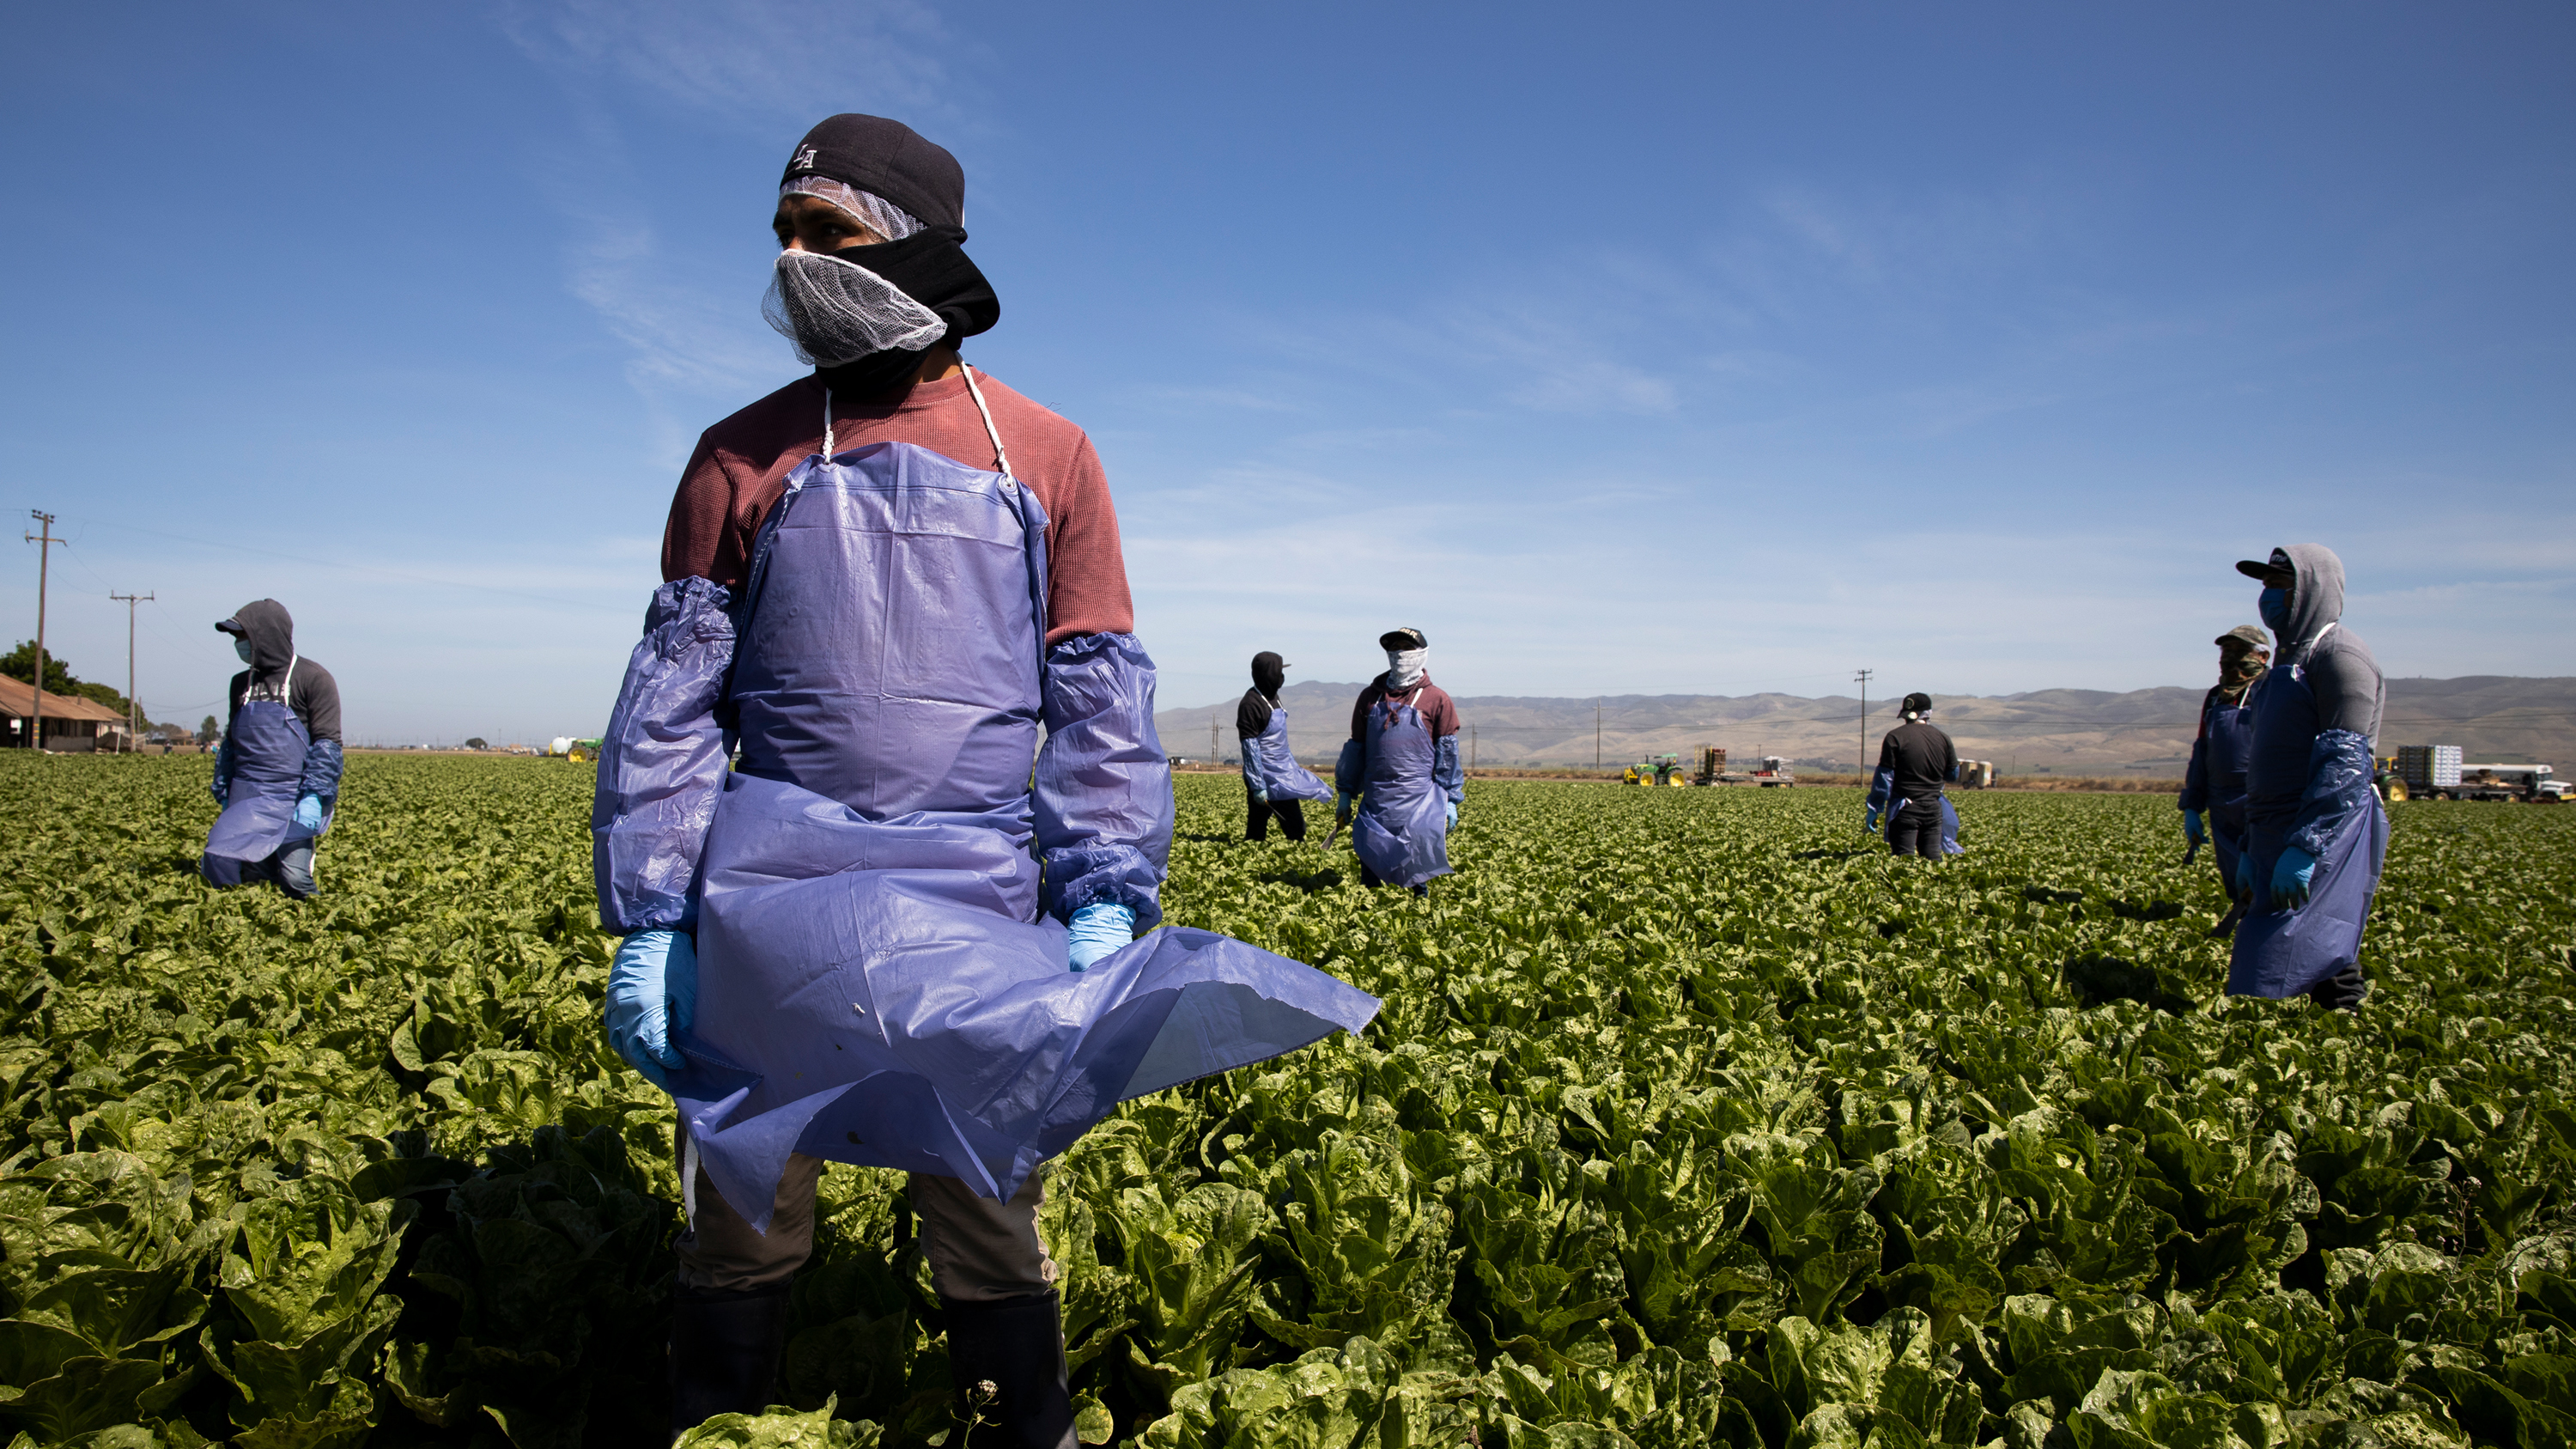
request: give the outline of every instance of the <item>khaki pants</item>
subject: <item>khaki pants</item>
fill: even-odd
[[[908,1176],[907,1193],[938,1295],[950,1301],[987,1302],[1047,1292],[1060,1275],[1039,1237],[1036,1218],[1045,1197],[1040,1175],[1035,1172],[1007,1204],[980,1197],[956,1178],[915,1173]],[[696,1177],[696,1219],[676,1242],[679,1284],[688,1288],[730,1293],[783,1285],[811,1255],[817,1187],[824,1161],[800,1153],[791,1156],[777,1189],[769,1231],[763,1236],[727,1204],[701,1167]]]

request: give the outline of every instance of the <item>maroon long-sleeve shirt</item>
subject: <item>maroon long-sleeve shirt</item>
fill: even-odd
[[[1114,509],[1100,460],[1085,432],[1072,423],[979,371],[976,375],[1016,479],[1033,490],[1048,516],[1048,643],[1089,633],[1132,633],[1133,614]],[[682,475],[666,527],[662,561],[665,581],[696,576],[739,589],[759,530],[794,467],[822,447],[825,389],[810,375],[770,394],[706,430]],[[913,443],[975,468],[995,467],[994,445],[962,376],[916,384],[898,405],[869,407],[833,398],[833,446],[840,451],[888,440]]]

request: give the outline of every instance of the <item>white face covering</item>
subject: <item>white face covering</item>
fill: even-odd
[[[890,349],[917,351],[938,343],[948,330],[945,320],[875,272],[827,254],[790,250],[780,253],[762,311],[767,322],[793,342],[799,359],[817,366],[835,366]]]
[[[1387,683],[1391,690],[1408,690],[1421,680],[1424,674],[1428,648],[1420,649],[1386,651],[1388,660]]]

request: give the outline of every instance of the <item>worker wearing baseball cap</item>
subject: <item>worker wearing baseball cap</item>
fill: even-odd
[[[2179,803],[2188,844],[2194,849],[2205,842],[2212,844],[2223,888],[2234,898],[2217,934],[2225,934],[2241,916],[2247,898],[2237,893],[2235,879],[2245,837],[2245,777],[2253,720],[2247,693],[2269,668],[2270,640],[2260,627],[2242,624],[2213,640],[2220,652],[2218,681],[2206,693]]]
[[[211,788],[221,813],[210,832],[199,867],[205,880],[219,889],[267,880],[295,899],[308,899],[316,890],[316,848],[335,816],[343,763],[340,696],[331,672],[297,652],[289,611],[272,598],[249,603],[213,627],[229,636],[247,668],[231,678],[229,714]]]
[[[1959,760],[1953,740],[1928,719],[1933,706],[1930,695],[1918,692],[1906,695],[1900,706],[1901,724],[1883,737],[1881,753],[1865,803],[1865,829],[1876,829],[1884,811],[1886,839],[1892,854],[1939,861],[1964,849],[1957,844],[1958,822],[1942,786],[1959,778]]]
[[[2235,934],[2228,991],[2276,999],[2305,993],[2323,1007],[2354,1010],[2367,990],[2357,953],[2388,842],[2388,822],[2372,784],[2375,743],[2386,696],[2383,676],[2368,646],[2341,623],[2345,597],[2344,565],[2322,545],[2300,544],[2272,550],[2267,560],[2239,562],[2237,570],[2263,584],[2257,608],[2278,644],[2272,665],[2247,691],[2253,717],[2246,763],[2246,848],[2238,857],[2234,884],[2250,901]]]
[[[1116,518],[1100,461],[1083,430],[964,362],[958,346],[999,319],[996,294],[962,248],[963,172],[954,157],[896,120],[840,114],[813,128],[791,154],[769,222],[780,244],[765,312],[813,370],[707,430],[685,470],[665,525],[663,574],[601,745],[592,823],[602,922],[624,935],[604,995],[611,1046],[676,1101],[684,1209],[668,1362],[673,1431],[774,1402],[793,1278],[813,1249],[817,1184],[826,1160],[905,1170],[962,1415],[971,1408],[975,1443],[1074,1449],[1055,1266],[1038,1231],[1044,1165],[1124,1099],[1274,1056],[1368,1021],[1376,1000],[1310,967],[1205,931],[1154,930],[1175,814],[1168,763],[1153,727],[1154,664],[1136,637]]]
[[[1307,833],[1301,802],[1330,799],[1331,789],[1296,760],[1288,738],[1286,711],[1279,698],[1288,665],[1278,653],[1263,650],[1251,660],[1252,686],[1239,701],[1237,723],[1247,801],[1246,839],[1265,840],[1270,819],[1276,817],[1287,840],[1302,841]]]
[[[1391,630],[1378,639],[1389,667],[1363,690],[1354,705],[1351,734],[1336,763],[1337,822],[1351,825],[1364,885],[1394,884],[1426,896],[1430,879],[1452,872],[1446,853],[1446,834],[1456,824],[1465,789],[1456,736],[1460,724],[1454,700],[1429,679],[1426,635],[1415,627]]]

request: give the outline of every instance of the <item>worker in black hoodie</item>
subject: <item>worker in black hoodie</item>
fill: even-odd
[[[1887,811],[1886,836],[1893,855],[1913,854],[1938,862],[1949,852],[1944,831],[1946,806],[1942,785],[1958,777],[1959,761],[1952,739],[1927,721],[1932,703],[1928,695],[1919,692],[1906,695],[1901,710],[1904,723],[1884,736],[1881,755],[1866,804],[1865,828],[1876,830],[1881,810]]]
[[[211,790],[222,811],[209,837],[200,867],[205,880],[220,889],[268,879],[293,898],[308,899],[315,890],[315,846],[333,818],[342,766],[341,707],[335,680],[325,668],[296,654],[289,611],[272,599],[250,603],[214,627],[233,636],[237,653],[250,666],[233,677],[229,690],[230,712]]]

